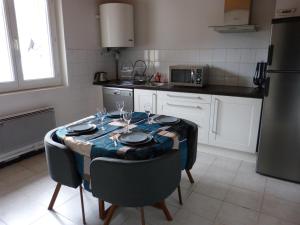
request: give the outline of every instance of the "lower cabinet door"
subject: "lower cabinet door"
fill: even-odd
[[[262,101],[261,99],[247,98],[234,97],[224,96],[212,96],[211,111],[210,123],[209,142],[210,145],[232,149],[251,153],[255,153],[257,145],[260,118]]]
[[[145,112],[145,107],[146,105],[150,105],[151,107],[151,113],[157,113],[157,91],[147,90],[139,89],[135,89],[134,92],[134,111],[141,112]]]
[[[198,126],[198,141],[199,143],[208,144],[209,126],[210,108],[210,104],[207,104],[191,102],[179,100],[173,100],[171,101],[167,99],[159,98],[158,96],[158,114],[174,116],[180,118],[189,120],[197,124]]]

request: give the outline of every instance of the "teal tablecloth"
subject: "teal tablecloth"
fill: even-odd
[[[159,133],[154,134],[154,140],[147,144],[134,147],[129,147],[118,142],[116,147],[110,137],[112,133],[116,133],[121,132],[124,127],[116,120],[107,117],[104,121],[105,131],[101,130],[100,125],[96,119],[91,119],[89,122],[96,124],[98,128],[96,134],[76,136],[73,137],[67,136],[67,131],[66,127],[62,127],[57,130],[56,134],[59,140],[75,152],[76,163],[79,172],[85,180],[89,181],[89,164],[91,160],[97,157],[106,157],[136,160],[140,160],[152,158],[163,154],[172,149],[177,149],[180,151],[181,159],[181,165],[182,169],[185,169],[188,155],[187,133],[188,125],[182,119],[179,123],[172,125],[161,125],[157,123],[147,124],[147,115],[144,113],[134,112],[132,120],[132,131],[137,130],[147,132],[152,132],[161,129]],[[85,184],[85,188],[89,189],[88,181]],[[100,137],[92,139],[93,135],[96,135]]]

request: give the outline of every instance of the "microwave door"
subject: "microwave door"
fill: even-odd
[[[174,83],[183,84],[187,84],[191,83],[191,71],[189,70],[177,69],[173,69],[171,73],[171,82]]]

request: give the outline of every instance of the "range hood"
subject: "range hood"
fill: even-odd
[[[251,25],[250,23],[251,9],[251,5],[252,1],[250,0],[225,0],[224,13],[224,23],[223,25],[213,26],[209,26],[212,28],[216,31],[222,33],[238,33],[253,32],[257,31],[257,26],[255,25]]]

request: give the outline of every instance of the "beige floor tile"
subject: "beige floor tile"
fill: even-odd
[[[44,153],[40,154],[23,160],[19,162],[19,164],[32,172],[36,173],[40,173],[48,170],[45,155]]]
[[[40,204],[22,195],[18,192],[12,192],[12,193],[1,196],[0,199],[1,204],[0,205],[0,216],[1,220],[2,220],[9,225],[26,225],[32,223],[43,215],[47,213],[47,209]]]
[[[230,203],[244,207],[250,209],[258,211],[260,210],[261,205],[263,198],[263,193],[251,191],[246,189],[236,187],[232,186],[226,196],[225,201]]]
[[[198,193],[211,197],[221,200],[225,200],[224,199],[229,189],[230,185],[226,183],[222,183],[206,177],[202,177],[196,185],[195,184],[194,192]]]
[[[170,204],[177,207],[180,207],[178,193],[177,188],[166,200],[167,204]],[[183,204],[185,203],[187,199],[190,195],[192,192],[191,188],[187,189],[185,188],[181,188],[181,191]]]
[[[300,204],[299,204],[281,199],[278,198],[272,195],[266,194],[264,197],[263,205],[262,210],[263,213],[276,217],[289,222],[291,223],[300,224]]]
[[[197,154],[197,158],[196,163],[201,163],[210,165],[214,162],[217,157],[217,156],[210,154],[206,154],[208,153],[201,152],[198,150]]]
[[[246,173],[256,173],[256,163],[249,162],[245,161],[243,161],[242,160],[241,165],[238,170],[239,172]]]
[[[300,185],[291,182],[283,181],[276,179],[271,178],[267,178],[266,191],[267,194],[270,194],[275,196],[286,200],[291,201],[298,203],[300,203]]]
[[[232,184],[233,181],[236,175],[236,173],[231,171],[225,170],[222,169],[217,167],[211,167],[213,166],[209,167],[205,174],[202,176],[208,179],[212,179],[218,182],[230,184]],[[202,175],[200,178],[201,179]]]
[[[47,208],[52,196],[55,189],[57,183],[52,180],[45,172],[44,174],[35,176],[30,179],[28,179],[26,185],[23,186],[20,190],[23,194],[32,199],[33,199],[41,204],[46,208]],[[61,205],[67,201],[71,198],[75,196],[79,196],[79,188],[76,189],[72,188],[62,185],[54,206],[54,208],[55,208]],[[37,196],[36,193],[40,193]]]
[[[210,165],[209,164],[201,163],[195,163],[192,169],[191,170],[192,176],[196,177],[196,179],[200,179],[198,178],[203,175],[208,169]]]
[[[170,222],[165,220],[163,213],[159,210],[149,207],[145,207],[146,224],[151,225],[201,225],[300,225],[300,205],[299,201],[300,195],[300,185],[265,177],[256,173],[254,163],[229,159],[204,153],[198,152],[197,160],[191,172],[196,182],[194,185],[190,183],[185,172],[183,170],[181,184],[184,206],[179,205],[177,189],[166,201],[175,221]],[[82,224],[79,190],[63,186],[59,194],[54,207],[55,212],[49,212],[47,208],[56,184],[48,175],[44,153],[35,156],[0,170],[0,225],[13,225],[42,224],[65,225]],[[110,225],[140,225],[140,215],[138,210],[134,208],[118,208]],[[104,223],[98,218],[98,200],[85,190],[84,195],[87,223],[100,225]],[[258,222],[259,212],[251,209],[259,209],[259,205],[263,206]],[[266,191],[263,202],[262,194]],[[223,198],[227,202],[222,202]]]
[[[49,211],[46,215],[43,216],[33,223],[31,224],[34,225],[74,225],[76,224],[72,222],[68,219],[58,213],[53,212]]]
[[[214,220],[222,204],[223,203],[219,200],[202,195],[196,193],[192,193],[185,203],[183,207],[183,208],[196,214],[199,216],[209,220],[212,221]]]
[[[241,162],[242,161],[238,160],[222,157],[217,157],[215,161],[212,163],[211,167],[217,168],[221,168],[220,169],[232,172],[236,172],[240,166]]]
[[[291,223],[290,223],[271,216],[263,214],[260,214],[259,218],[259,222],[258,225],[296,225]]]
[[[213,222],[204,218],[201,217],[196,214],[193,213],[185,209],[180,209],[177,213],[175,217],[174,218],[174,222],[171,224],[178,225],[186,225],[184,224],[191,225],[213,225]]]
[[[82,216],[81,211],[80,196],[78,195],[65,202],[63,205],[55,208],[55,211],[64,216],[76,224],[82,224]],[[98,199],[92,196],[92,194],[86,191],[84,193],[84,205],[86,217],[87,224],[92,225],[97,225],[102,224],[102,222],[99,218],[98,203]],[[112,220],[112,221],[111,225],[117,225],[121,224],[127,219],[128,215],[125,213],[124,214],[120,208],[115,214]]]
[[[192,184],[189,180],[187,175],[185,171],[182,171],[182,174],[180,184],[182,188],[187,188],[185,189],[193,190],[194,186],[194,184]],[[194,179],[195,183],[199,181],[200,177],[201,176],[195,176],[195,174],[192,174],[192,175]]]
[[[35,173],[17,164],[14,164],[0,169],[0,182],[7,186],[14,185],[35,175]]]
[[[0,182],[0,196],[7,192],[7,188],[8,189],[6,185],[3,185],[5,184]]]
[[[224,202],[226,203],[223,203],[222,207],[219,213],[215,222],[215,225],[256,225],[258,221],[258,212],[253,211],[248,209],[228,203]]]
[[[144,211],[145,215],[146,223],[153,225],[161,225],[167,222],[168,222],[162,210],[155,208],[151,206],[146,206],[148,207],[144,207]],[[172,218],[174,218],[179,208],[169,204],[166,204],[167,207],[171,214]],[[138,222],[139,221],[138,225],[140,225],[140,215],[139,210],[138,208],[137,218]]]
[[[263,193],[265,189],[266,181],[266,177],[263,176],[255,173],[246,173],[239,171],[232,184],[235,186],[242,188],[245,188],[254,191]]]

